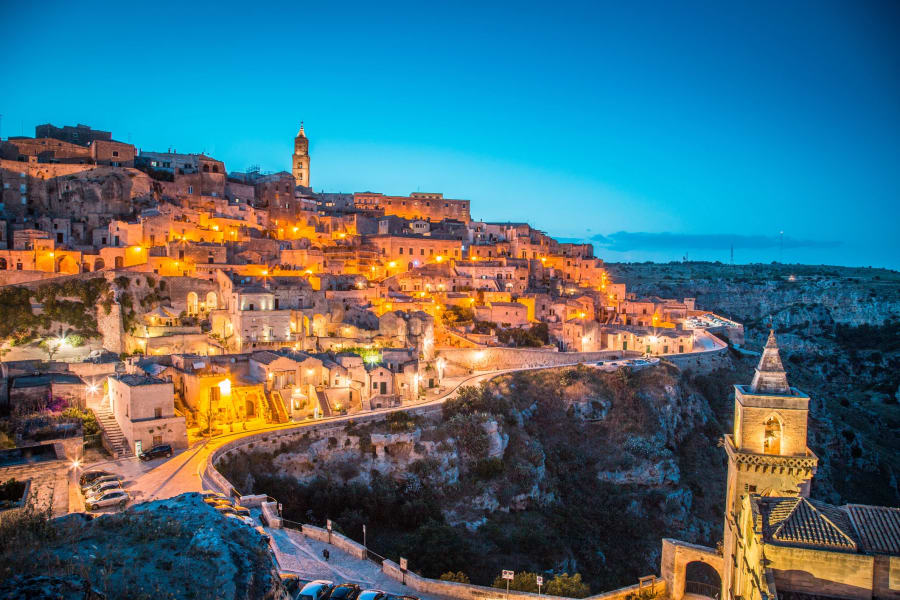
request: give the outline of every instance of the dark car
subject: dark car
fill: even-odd
[[[83,487],[93,482],[97,479],[105,476],[112,475],[112,473],[106,471],[100,470],[92,470],[94,471],[89,471],[82,474],[79,480],[80,487]]]
[[[362,590],[358,584],[345,583],[335,586],[333,590],[332,590],[328,600],[356,600]]]
[[[160,457],[171,457],[173,452],[171,445],[166,444],[155,446],[146,451],[141,453],[138,457],[142,460],[145,461]]]

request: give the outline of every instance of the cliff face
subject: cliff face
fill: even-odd
[[[614,279],[623,280],[637,295],[652,293],[674,297],[697,297],[697,307],[729,316],[745,324],[746,347],[752,351],[762,347],[771,321],[777,332],[790,383],[811,395],[809,446],[820,456],[820,468],[813,484],[813,495],[832,503],[852,502],[895,505],[900,501],[898,478],[900,467],[900,273],[885,270],[814,266],[780,265],[735,266],[703,264],[652,265],[610,265]],[[720,372],[718,377],[729,385],[748,382],[757,357],[733,354],[733,368]],[[721,406],[720,419],[730,427],[729,406]],[[720,393],[731,394],[724,387]]]

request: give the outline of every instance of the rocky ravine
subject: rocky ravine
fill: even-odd
[[[318,523],[329,517],[349,536],[359,539],[363,522],[368,525],[370,546],[390,557],[409,556],[412,568],[432,577],[447,571],[466,571],[475,582],[490,583],[502,567],[533,571],[580,572],[595,590],[612,589],[658,568],[660,537],[671,536],[712,545],[720,538],[725,456],[715,447],[721,429],[706,399],[673,368],[663,366],[632,374],[604,373],[588,368],[557,369],[499,377],[483,388],[468,388],[437,417],[427,420],[399,414],[384,423],[355,426],[268,451],[259,450],[225,459],[219,469],[245,493],[267,493],[282,501],[287,518]]]

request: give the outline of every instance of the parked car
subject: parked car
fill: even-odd
[[[358,600],[419,600],[419,598],[411,595],[397,595],[378,590],[373,590],[369,589],[361,592],[357,599]]]
[[[117,480],[111,481],[101,482],[82,491],[85,497],[95,496],[105,491],[117,488],[121,488],[121,482]]]
[[[315,580],[306,584],[300,591],[294,600],[323,600],[327,599],[334,586],[332,581],[324,580]]]
[[[210,498],[205,498],[204,501],[207,504],[214,507],[219,505],[223,505],[232,506],[233,504],[229,499],[222,497],[212,497]]]
[[[210,490],[204,490],[199,493],[201,497],[205,500],[215,498],[224,499],[225,501],[226,497],[223,493]]]
[[[344,583],[334,587],[329,596],[329,600],[356,600],[362,591],[360,585],[349,583]]]
[[[235,514],[226,514],[225,517],[237,520],[248,526],[253,527],[256,525],[252,518],[239,515]]]
[[[88,471],[82,474],[79,480],[79,484],[83,487],[103,476],[112,475],[112,473],[107,471],[101,470],[91,470],[93,471]]]
[[[128,493],[121,489],[117,489],[111,490],[98,497],[92,498],[86,502],[86,508],[89,510],[95,510],[98,508],[112,506],[118,506],[123,507],[128,503],[129,499]]]
[[[171,457],[173,452],[171,445],[167,444],[154,446],[145,452],[142,452],[139,456],[140,460],[146,461],[161,457]]]
[[[111,482],[113,481],[120,482],[124,479],[121,475],[113,474],[110,474],[95,478],[93,481],[82,485],[82,492],[89,489],[97,486],[101,483]]]

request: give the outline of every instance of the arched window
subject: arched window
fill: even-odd
[[[192,291],[187,294],[187,313],[191,315],[196,315],[199,311],[199,299],[197,293]]]
[[[209,291],[206,297],[206,306],[208,310],[217,310],[217,297],[215,292]]]
[[[773,415],[765,422],[764,439],[764,454],[781,454],[782,429],[782,425],[779,419]]]

